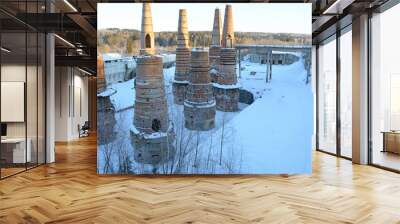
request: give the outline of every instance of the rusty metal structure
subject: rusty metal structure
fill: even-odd
[[[175,74],[173,82],[173,87],[174,103],[179,104],[183,104],[185,98],[186,90],[188,83],[190,68],[190,57],[189,38],[187,18],[187,13],[186,9],[180,9],[179,11],[178,32],[177,37],[176,60],[176,67]]]
[[[184,109],[185,125],[186,129],[204,131],[209,130],[215,127],[215,116],[216,112],[215,107],[216,105],[212,89],[211,78],[209,74],[209,58],[208,51],[203,49],[196,48],[191,51],[191,60],[190,81],[186,93],[186,97],[184,103]]]

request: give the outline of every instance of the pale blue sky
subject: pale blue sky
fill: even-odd
[[[234,25],[234,30],[245,32],[268,32],[275,33],[279,32],[290,33],[298,33],[311,34],[311,4],[276,3],[272,4],[264,3],[231,3],[233,9]],[[152,3],[151,5],[153,20],[153,28],[155,32],[164,31],[177,31],[179,9],[186,8],[188,13],[188,21],[189,31],[211,31],[214,17],[214,9],[218,7],[222,13],[221,18],[223,18],[226,3]],[[138,3],[98,3],[98,29],[111,28],[123,28],[140,30],[141,22],[141,12],[142,4]]]

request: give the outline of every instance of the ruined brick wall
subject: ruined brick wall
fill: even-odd
[[[217,104],[216,105],[217,110],[227,112],[231,112],[238,111],[239,109],[238,105],[240,92],[238,88],[227,89],[214,87],[214,92]]]
[[[106,92],[104,91],[98,94],[97,99],[97,139],[98,145],[104,145],[108,144],[112,142],[116,139],[116,134],[118,133],[114,130],[116,122],[115,117],[115,110],[113,105],[111,102],[110,98],[113,93],[109,90]],[[110,94],[106,93],[110,91]]]
[[[165,135],[162,135],[156,138],[145,138],[143,135],[135,133],[131,131],[131,144],[134,145],[134,160],[137,162],[147,164],[152,164],[154,165],[165,162],[173,158],[174,158],[176,151],[173,145],[174,137],[173,130],[169,130]]]

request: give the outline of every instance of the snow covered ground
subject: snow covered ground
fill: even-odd
[[[122,110],[128,109],[133,107],[134,103],[135,96],[134,83],[134,79],[132,79],[125,82],[112,84],[107,88],[111,89],[116,90],[116,93],[111,96],[111,102],[112,102],[114,106],[116,111],[118,112]]]
[[[241,81],[244,88],[251,91],[260,97],[231,121],[228,126],[236,127],[236,138],[240,139],[240,143],[245,150],[242,160],[243,161],[241,173],[307,173],[311,172],[311,147],[313,128],[313,99],[311,86],[305,84],[306,72],[304,69],[303,61],[299,61],[289,66],[281,65],[274,65],[272,68],[272,82],[268,84],[265,83],[265,65],[255,65],[248,62],[244,73],[242,70],[243,77]],[[258,71],[253,79],[249,71]],[[264,73],[259,72],[261,69]]]
[[[173,104],[172,83],[175,67],[164,69],[165,84],[169,109],[169,115],[174,127],[176,138],[175,143],[176,157],[168,162],[155,166],[136,163],[133,158],[133,149],[131,145],[129,129],[133,121],[134,103],[134,97],[133,80],[109,86],[118,92],[112,96],[112,101],[119,112],[115,112],[116,124],[115,129],[118,135],[115,141],[105,146],[98,146],[98,173],[105,173],[187,173],[210,174],[243,173],[249,174],[278,173],[311,173],[311,143],[313,127],[313,99],[310,85],[305,84],[306,73],[302,60],[290,65],[273,65],[272,70],[272,82],[265,83],[266,65],[243,61],[241,75],[239,82],[243,89],[250,91],[254,95],[255,101],[252,105],[240,104],[240,112],[226,113],[217,111],[215,128],[207,132],[191,131],[184,128],[183,106]],[[121,168],[121,161],[129,161],[127,167]],[[107,163],[105,158],[111,158]]]

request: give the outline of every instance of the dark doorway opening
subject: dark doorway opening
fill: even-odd
[[[232,48],[233,44],[232,42],[232,38],[230,34],[229,36],[228,34],[226,42],[226,47],[228,48]]]
[[[147,48],[151,48],[151,38],[149,34],[147,34],[145,38],[145,47]]]
[[[161,128],[161,124],[160,120],[156,119],[153,119],[152,124],[152,130],[156,132],[158,132]]]

